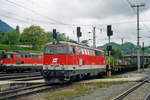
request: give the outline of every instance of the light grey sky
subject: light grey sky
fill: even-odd
[[[11,26],[15,28],[17,24],[18,25],[19,25],[22,31],[25,27],[29,27],[31,25],[39,25],[47,31],[52,31],[53,28],[56,28],[58,32],[62,33],[66,33],[66,35],[75,40],[77,40],[76,35],[76,27],[80,25],[83,35],[80,40],[91,39],[92,39],[93,35],[88,33],[93,31],[92,30],[92,26],[96,26],[96,40],[97,46],[103,45],[103,44],[108,42],[107,36],[106,33],[106,28],[108,24],[111,24],[114,32],[114,34],[111,38],[111,41],[116,42],[121,44],[121,38],[124,38],[124,42],[131,42],[135,44],[136,44],[136,9],[132,9],[129,4],[128,1],[129,1],[133,4],[141,3],[145,3],[145,7],[140,8],[140,43],[145,42],[146,45],[150,45],[150,32],[150,0],[0,0],[0,19],[11,25]],[[92,40],[90,40],[89,43],[92,44]]]

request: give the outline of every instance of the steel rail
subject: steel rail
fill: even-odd
[[[148,93],[144,99],[145,100],[150,100],[150,93]]]
[[[12,81],[27,81],[36,80],[43,79],[43,76],[35,76],[33,77],[29,77],[18,79],[9,79]]]
[[[33,77],[42,76],[39,74],[32,74],[34,75],[30,74],[32,75],[25,75],[13,76],[8,76],[0,77],[0,80],[8,80],[13,79],[22,78]]]
[[[149,80],[150,80],[150,77],[147,77],[143,79],[142,82],[139,83],[130,88],[126,91],[122,93],[116,97],[111,100],[123,100],[123,98],[124,98],[129,94],[144,84]]]
[[[46,84],[41,84],[39,85],[35,85],[27,87],[15,89],[2,92],[0,92],[0,100],[4,100],[7,99],[5,100],[15,98],[25,95],[33,93],[38,92],[49,89],[53,88],[51,87],[53,86],[49,86]]]
[[[7,76],[11,76],[14,75],[12,76],[19,75],[29,75],[33,74],[31,75],[36,74],[40,74],[40,72],[31,72],[33,73],[29,72],[25,72],[27,73],[13,73],[9,74],[11,73],[8,74],[4,73],[0,73],[0,77]]]

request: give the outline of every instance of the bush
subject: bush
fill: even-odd
[[[35,50],[37,51],[30,49],[32,48],[28,48],[18,47],[14,45],[8,45],[0,44],[0,52],[9,51],[22,51],[29,52],[38,53],[42,53],[43,52],[43,48],[42,50]]]

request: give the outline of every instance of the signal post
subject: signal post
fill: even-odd
[[[111,77],[111,63],[110,59],[111,61],[110,57],[112,49],[112,46],[110,45],[109,46],[107,46],[108,55],[108,59],[107,72],[107,76],[110,77]],[[109,44],[110,44],[110,36],[114,35],[113,34],[113,31],[111,29],[111,25],[107,25],[107,34],[108,38],[109,42],[108,40]]]

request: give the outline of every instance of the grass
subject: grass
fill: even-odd
[[[28,48],[18,47],[14,45],[10,45],[0,44],[0,52],[5,52],[6,51],[10,52],[17,51],[29,52],[36,53],[42,53],[44,51],[42,50],[33,50],[30,48]]]
[[[77,83],[73,84],[73,85],[71,89],[55,90],[53,91],[55,92],[48,93],[45,95],[45,99],[48,100],[70,100],[76,97],[82,96],[88,94],[89,94],[96,90],[97,89],[104,87],[108,87],[113,85],[116,84],[121,84],[126,82],[120,81],[118,82],[100,82],[84,83]]]
[[[106,76],[106,78],[110,79],[119,78],[126,78],[128,76],[117,75],[113,75],[110,77]]]

